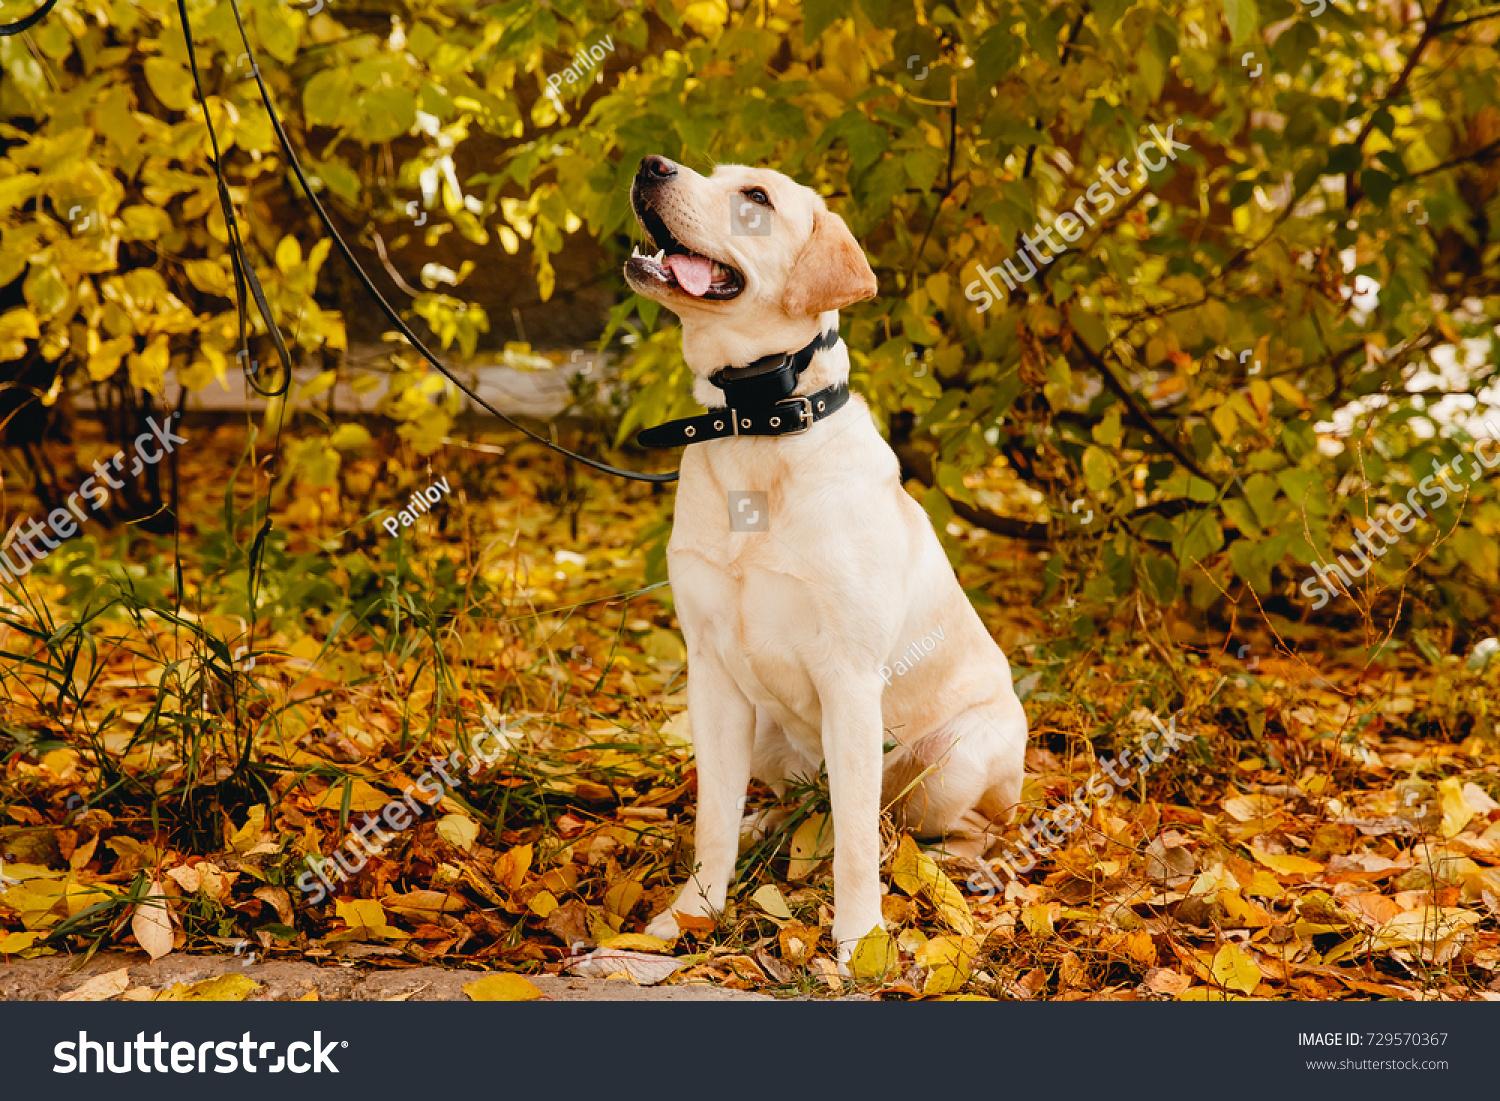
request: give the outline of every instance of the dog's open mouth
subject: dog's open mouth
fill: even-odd
[[[643,255],[639,247],[634,249],[628,266],[632,274],[643,280],[655,279],[677,288],[694,298],[723,301],[735,298],[744,290],[744,279],[740,272],[731,266],[694,252],[682,244],[672,235],[659,215],[647,205],[640,202],[637,206],[638,219],[658,250],[654,256]]]

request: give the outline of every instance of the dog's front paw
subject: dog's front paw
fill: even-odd
[[[675,940],[680,934],[680,928],[673,909],[670,905],[668,909],[650,921],[645,927],[645,934],[665,941]]]

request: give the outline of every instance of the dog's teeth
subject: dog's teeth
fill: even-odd
[[[659,264],[664,261],[665,251],[663,248],[653,257],[654,261]]]
[[[632,259],[642,257],[638,246],[633,246],[631,257]]]

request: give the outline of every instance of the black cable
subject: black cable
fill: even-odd
[[[8,24],[0,25],[0,37],[6,37],[16,35],[26,31],[46,17],[56,4],[58,0],[47,0],[40,8],[16,22]]]
[[[198,67],[185,0],[177,0],[189,62],[199,103],[210,139],[219,200],[224,219],[235,279],[235,294],[240,350],[238,356],[247,384],[264,397],[282,397],[289,392],[292,380],[291,358],[253,265],[247,256],[223,169],[223,159]],[[251,359],[247,340],[245,291],[248,286],[283,367],[279,385],[273,389],[263,388],[259,382],[259,362]],[[255,653],[255,622],[263,560],[272,524],[270,513],[271,484],[267,485],[264,514],[247,555],[247,603],[251,611],[248,647],[250,653]],[[287,419],[284,407],[278,420],[272,456],[279,456],[280,440]],[[246,760],[250,751],[251,739],[245,739]],[[186,388],[179,398],[180,408],[185,402]],[[273,466],[269,483],[275,483]]]
[[[349,246],[334,226],[328,213],[315,194],[285,131],[280,118],[273,106],[259,68],[257,56],[249,41],[236,0],[228,0],[263,103],[280,144],[307,198],[329,236],[362,285],[387,317],[419,353],[436,369],[479,406],[531,439],[566,457],[603,473],[641,482],[662,483],[676,481],[679,473],[649,474],[625,470],[571,451],[528,429],[487,403],[448,370],[415,334],[381,293],[357,260]],[[185,0],[177,0],[185,33],[190,38]]]
[[[289,391],[292,378],[292,362],[259,279],[247,256],[223,170],[223,160],[197,64],[185,0],[177,0],[183,27],[189,65],[211,143],[213,168],[216,176],[218,196],[225,222],[235,280],[237,316],[240,351],[237,356],[248,384],[263,397],[282,397]],[[263,389],[258,381],[259,362],[251,359],[246,334],[245,292],[247,284],[283,366],[283,376],[279,386],[272,390]]]

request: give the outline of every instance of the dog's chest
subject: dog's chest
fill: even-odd
[[[798,552],[777,544],[767,533],[735,533],[729,538],[699,542],[672,552],[669,564],[682,624],[691,648],[712,652],[747,696],[763,706],[779,705],[801,712],[814,698],[814,666],[820,662],[819,639],[827,637],[824,606],[828,595],[794,559]]]
[[[778,441],[722,440],[685,455],[668,558],[679,617],[689,648],[689,678],[695,654],[715,657],[745,695],[784,721],[794,716],[816,727],[818,686],[852,666],[877,668],[895,607],[901,605],[908,548],[894,457],[860,406],[842,411],[810,436]]]
[[[769,516],[754,517],[755,508],[735,509],[733,493],[710,514],[679,509],[669,550],[669,568],[680,620],[689,648],[689,677],[693,676],[694,655],[712,655],[748,699],[772,712],[784,724],[817,723],[816,686],[829,661],[837,631],[833,609],[850,598],[842,592],[848,580],[839,576],[824,525],[796,495],[773,492],[755,502]]]

